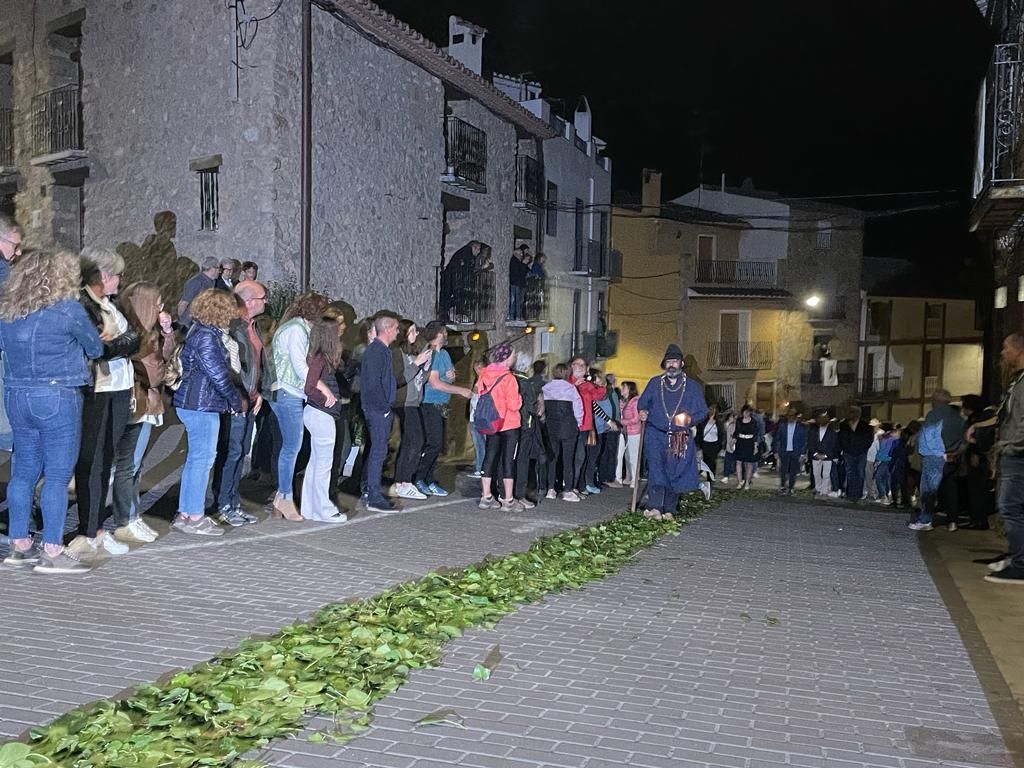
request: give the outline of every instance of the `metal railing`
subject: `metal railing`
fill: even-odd
[[[589,360],[601,359],[615,356],[617,352],[618,332],[614,331],[583,332],[581,353]]]
[[[1018,148],[1024,133],[1024,46],[1020,43],[1005,43],[995,46],[989,80],[991,91],[991,105],[990,145],[987,159],[987,180],[991,182],[1020,181],[1017,165]]]
[[[0,108],[0,167],[9,167],[15,165],[14,154],[14,110],[11,108]]]
[[[770,368],[774,362],[772,342],[729,342],[713,341],[708,343],[707,366],[713,369],[740,369],[761,370]]]
[[[528,276],[524,305],[524,315],[522,319],[528,322],[536,322],[545,319],[547,309],[546,288],[546,279],[538,277]]]
[[[536,209],[542,207],[544,198],[542,187],[542,177],[540,163],[534,158],[529,155],[516,155],[516,175],[515,202]]]
[[[469,266],[453,263],[444,268],[436,267],[436,298],[437,316],[447,323],[463,325],[482,325],[494,323],[496,299],[495,288],[495,274],[493,269],[479,270]]]
[[[888,376],[890,377],[872,377],[862,378],[859,382],[858,390],[861,395],[883,395],[898,394],[901,386],[901,377]]]
[[[33,151],[35,156],[49,155],[70,150],[84,150],[81,114],[82,113],[80,91],[78,84],[70,84],[36,95],[32,101],[32,121]]]
[[[811,307],[804,305],[810,320],[843,320],[847,318],[846,297],[839,296],[825,299],[821,299],[817,306]]]
[[[823,365],[821,360],[806,360],[801,362],[801,384],[825,386],[825,381],[823,371]],[[836,360],[836,384],[840,385],[853,384],[857,379],[857,360]]]
[[[445,118],[446,155],[447,175],[480,187],[486,187],[487,145],[487,136],[484,131],[454,116],[449,116]]]
[[[575,249],[573,272],[593,276],[608,276],[608,248],[605,242],[581,238],[577,238]]]
[[[778,277],[777,261],[730,261],[702,259],[696,262],[695,277],[695,282],[699,284],[760,286],[776,286]]]

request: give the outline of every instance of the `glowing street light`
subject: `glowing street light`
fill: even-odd
[[[821,304],[822,300],[820,296],[816,294],[812,294],[805,299],[805,305],[810,308],[816,308]]]

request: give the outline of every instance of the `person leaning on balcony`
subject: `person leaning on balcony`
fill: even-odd
[[[134,368],[130,359],[139,349],[141,338],[110,298],[118,292],[124,260],[114,252],[97,248],[86,248],[82,254],[82,287],[80,301],[106,344],[104,354],[93,366],[94,385],[84,390],[81,439],[82,447],[75,470],[76,491],[78,507],[78,534],[69,546],[69,550],[78,555],[95,553],[100,549],[111,555],[125,554],[129,548],[104,532],[103,525],[108,513],[106,501],[116,450],[129,420],[134,383]]]
[[[80,448],[82,392],[92,381],[87,359],[100,357],[104,346],[96,329],[78,299],[78,259],[71,253],[36,251],[17,261],[0,293],[0,349],[9,364],[4,372],[6,396],[11,405],[13,434],[18,458],[13,463],[7,493],[10,515],[9,535],[11,547],[3,564],[11,566],[34,566],[35,571],[58,574],[79,574],[90,570],[62,547],[67,509],[67,489]],[[37,548],[28,530],[34,493],[39,477],[44,478],[40,497],[43,519],[42,548]]]
[[[442,319],[451,322],[460,322],[463,315],[468,317],[471,304],[474,298],[473,283],[473,276],[477,269],[477,263],[483,247],[479,241],[473,240],[456,250],[441,272],[439,289],[441,296],[440,307]]]
[[[529,269],[527,261],[529,257],[528,246],[522,243],[513,253],[509,262],[509,308],[508,319],[515,321],[524,320],[524,307]]]

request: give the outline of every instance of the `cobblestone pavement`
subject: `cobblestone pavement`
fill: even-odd
[[[1013,765],[961,640],[902,519],[870,510],[855,511],[751,497],[730,503],[636,558],[635,565],[606,580],[519,610],[490,630],[474,631],[447,646],[443,667],[414,673],[407,685],[377,705],[372,730],[345,746],[309,743],[305,734],[275,743],[260,759],[272,765],[305,768],[360,766],[431,768],[435,766],[601,768],[605,766],[761,768],[771,766],[910,768]],[[194,542],[175,535],[134,551],[75,581],[2,571],[9,620],[0,645],[0,735],[12,736],[69,708],[201,660],[246,635],[270,631],[332,599],[368,595],[439,565],[467,564],[486,554],[524,549],[536,536],[612,515],[624,508],[628,496],[620,490],[578,505],[549,504],[511,518],[480,512],[466,499],[424,503],[417,512],[385,517],[363,516],[340,528],[276,522],[231,531],[222,540]],[[466,727],[413,727],[417,718],[445,707],[458,711]],[[487,682],[474,682],[471,670],[498,644],[505,657]]]

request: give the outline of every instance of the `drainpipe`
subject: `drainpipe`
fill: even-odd
[[[302,49],[301,72],[302,110],[300,161],[301,165],[300,178],[300,209],[301,215],[299,269],[299,290],[304,293],[310,289],[311,253],[312,151],[312,36],[311,28],[312,0],[300,0],[302,8],[302,21],[301,44]]]

